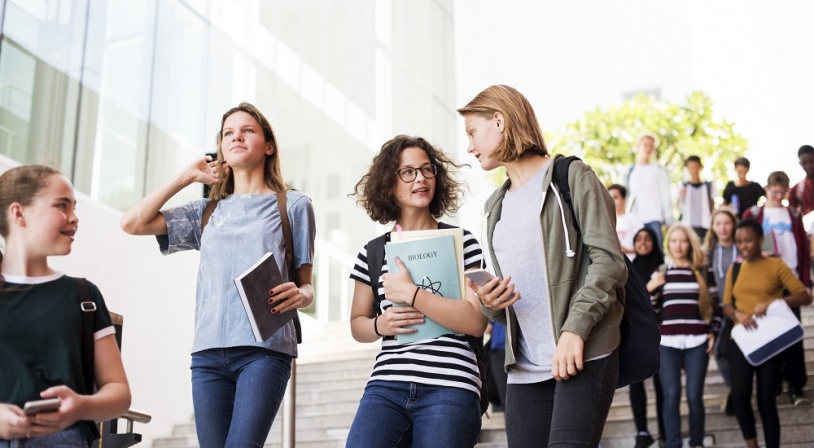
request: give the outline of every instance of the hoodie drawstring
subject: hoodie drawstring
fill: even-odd
[[[570,258],[575,257],[575,252],[571,249],[570,245],[569,234],[568,229],[566,223],[564,209],[561,197],[553,182],[550,185],[554,191],[559,207],[561,216],[561,220],[563,228],[565,234],[565,238],[566,250],[565,255]]]

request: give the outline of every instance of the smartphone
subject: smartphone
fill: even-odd
[[[51,412],[55,411],[59,409],[61,403],[59,398],[49,398],[51,399],[46,399],[29,401],[24,404],[24,410],[25,414],[29,415],[33,415],[42,412]]]
[[[464,275],[478,285],[479,287],[484,285],[496,277],[484,269],[477,269],[475,270],[469,270],[464,272]]]

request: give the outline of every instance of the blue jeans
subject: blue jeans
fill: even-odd
[[[351,448],[369,447],[378,448],[403,447],[472,447],[476,444],[481,426],[480,400],[476,393],[455,387],[434,386],[405,382],[383,381],[371,381],[367,385],[348,436],[346,447]]]
[[[663,415],[667,446],[669,448],[678,448],[682,447],[680,407],[681,388],[681,377],[682,367],[686,374],[686,392],[689,411],[689,422],[690,446],[702,446],[704,437],[705,413],[703,399],[704,383],[708,364],[707,343],[685,350],[660,346],[660,369],[658,373],[663,395]]]
[[[74,425],[57,433],[46,436],[26,439],[6,440],[0,440],[0,448],[51,448],[55,447],[64,448],[89,448],[89,443],[78,426]]]
[[[507,441],[510,447],[592,447],[598,446],[615,392],[618,375],[618,350],[614,350],[608,357],[586,362],[582,371],[567,380],[557,382],[553,379],[541,382],[528,384],[508,384],[505,411]]]
[[[201,448],[246,447],[263,447],[282,400],[291,371],[291,356],[259,347],[232,347],[206,350],[192,354],[192,386],[194,410],[198,440]]]
[[[645,222],[645,227],[652,229],[655,233],[658,239],[656,243],[659,248],[663,253],[663,245],[662,247],[663,237],[662,230],[663,222],[659,221],[651,221],[646,223]]]

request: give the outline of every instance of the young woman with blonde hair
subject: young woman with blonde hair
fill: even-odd
[[[490,319],[507,324],[505,366],[509,374],[505,410],[509,446],[598,446],[618,379],[619,326],[623,312],[622,297],[617,296],[627,278],[627,269],[615,230],[615,207],[611,196],[588,165],[576,160],[571,165],[568,176],[579,232],[552,179],[554,164],[563,156],[548,153],[536,115],[527,99],[513,87],[496,85],[484,90],[458,112],[464,117],[470,152],[486,171],[504,167],[509,175],[506,183],[495,191],[486,203],[485,260],[497,278],[481,286],[468,282],[480,300],[482,310]]]
[[[660,291],[653,296],[654,307],[661,315],[661,342],[659,378],[663,396],[662,412],[668,448],[682,447],[680,405],[682,368],[686,373],[686,390],[689,413],[690,447],[703,447],[705,415],[703,399],[704,382],[708,364],[708,357],[712,350],[720,325],[721,310],[718,301],[717,289],[712,272],[707,268],[706,259],[697,235],[689,225],[675,222],[666,233],[668,261],[664,269],[654,279],[660,286]]]

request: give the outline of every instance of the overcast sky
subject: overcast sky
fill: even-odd
[[[554,130],[591,109],[620,104],[628,92],[656,90],[664,100],[679,102],[696,88],[712,96],[716,116],[734,122],[737,130],[751,142],[747,155],[753,162],[752,179],[763,183],[769,171],[784,169],[795,183],[805,175],[797,163],[796,151],[801,145],[814,143],[814,2],[802,0],[778,2],[728,0],[712,1],[697,0],[663,1],[639,0],[608,1],[600,0],[557,1],[549,0],[455,0],[457,98],[459,107],[490,84],[510,84],[528,96],[544,129]],[[463,122],[459,120],[459,149],[466,148]],[[470,164],[475,159],[463,156]]]

